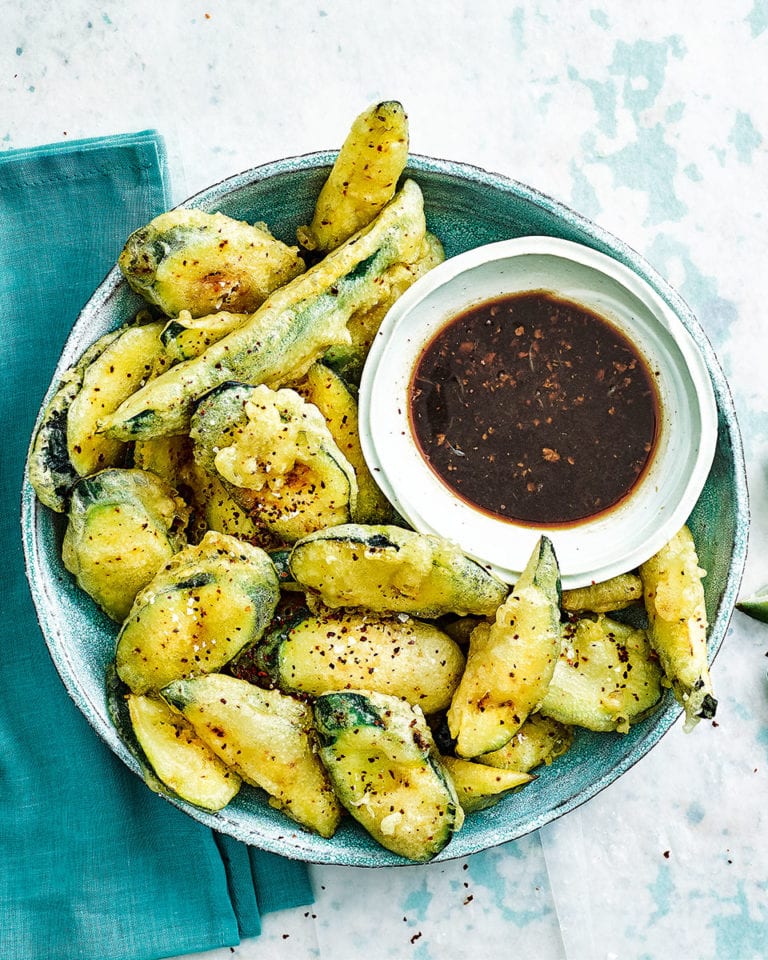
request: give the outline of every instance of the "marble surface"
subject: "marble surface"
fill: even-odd
[[[688,300],[715,346],[733,390],[745,443],[752,504],[751,544],[743,594],[768,581],[765,556],[768,545],[768,381],[763,329],[768,159],[768,0],[699,3],[533,2],[306,2],[227,0],[103,3],[2,2],[0,147],[7,148],[155,127],[167,137],[177,200],[232,173],[278,157],[338,146],[352,119],[370,101],[399,98],[409,111],[413,152],[471,162],[530,184],[576,208],[641,252]],[[535,960],[638,958],[746,960],[768,956],[768,627],[736,613],[712,672],[719,705],[717,724],[703,723],[689,736],[677,724],[649,756],[589,803],[534,835],[461,861],[378,870],[312,866],[315,906],[266,916],[261,937],[200,956],[206,960],[321,958],[452,960],[492,954]]]

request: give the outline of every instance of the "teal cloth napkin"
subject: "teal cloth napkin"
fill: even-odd
[[[2,595],[3,650],[0,659],[0,957],[7,960],[147,960],[235,944],[260,932],[260,914],[313,902],[306,866],[250,847],[214,833],[151,792],[97,737],[69,698],[53,666],[38,626],[25,578],[19,526],[19,499],[30,432],[62,347],[79,310],[113,264],[128,234],[170,205],[165,143],[153,130],[141,133],[0,153],[0,325],[2,329],[0,419],[5,435],[0,462],[2,497],[0,520],[5,574]]]

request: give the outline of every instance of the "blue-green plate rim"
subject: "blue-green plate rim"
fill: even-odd
[[[548,195],[508,177],[465,163],[411,154],[406,173],[416,179],[430,175],[501,192],[542,212],[556,223],[578,233],[582,241],[622,261],[638,273],[662,296],[684,324],[704,357],[716,396],[723,444],[731,456],[734,538],[727,574],[712,620],[708,642],[711,659],[717,654],[723,642],[738,595],[746,560],[750,514],[743,446],[729,386],[711,344],[687,303],[640,254],[601,227]],[[406,865],[410,862],[376,845],[354,823],[344,826],[344,847],[334,838],[327,840],[301,830],[269,809],[260,791],[253,791],[250,811],[237,812],[237,799],[221,812],[210,814],[174,797],[166,799],[205,825],[268,851],[308,862],[369,866]],[[109,748],[140,777],[140,764],[116,733],[99,696],[82,684],[73,655],[56,614],[57,586],[43,576],[45,565],[43,527],[52,522],[50,512],[38,502],[30,485],[25,479],[21,508],[22,535],[28,578],[40,626],[55,665],[71,698]],[[633,748],[560,803],[539,809],[520,823],[506,824],[503,812],[515,797],[472,817],[433,862],[462,857],[520,838],[573,810],[600,792],[642,758],[680,718],[681,708],[667,692],[661,708],[634,728]],[[232,193],[284,174],[315,173],[329,169],[336,156],[336,151],[320,151],[269,162],[225,179],[193,195],[181,205],[213,210]],[[100,317],[125,282],[115,265],[83,309],[68,338],[41,409],[40,416],[64,371],[77,360],[88,343],[83,338],[83,329]],[[471,826],[480,817],[486,818],[486,828],[478,834]],[[692,744],[690,749],[706,749],[700,744]],[[599,738],[621,735],[599,733]]]

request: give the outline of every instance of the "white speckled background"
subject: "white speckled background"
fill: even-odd
[[[400,98],[410,114],[412,151],[473,163],[528,183],[576,208],[641,252],[688,300],[716,348],[733,390],[746,447],[753,513],[751,549],[743,593],[767,581],[768,350],[765,335],[766,210],[768,206],[768,0],[607,2],[432,2],[181,0],[88,3],[0,0],[0,149],[156,127],[168,139],[176,200],[222,178],[271,159],[339,145],[356,113],[375,99]],[[539,833],[464,861],[382,870],[312,867],[316,905],[266,916],[262,937],[201,956],[208,960],[292,958],[455,960],[486,956],[537,960],[674,957],[678,960],[756,960],[768,954],[768,629],[737,612],[712,673],[720,703],[716,725],[703,724],[689,737],[677,725],[650,755],[590,803]]]

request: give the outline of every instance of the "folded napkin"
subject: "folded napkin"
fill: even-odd
[[[0,153],[0,325],[2,329],[0,419],[5,435],[0,463],[2,491],[0,526],[6,574],[2,590],[3,648],[0,660],[0,957],[7,960],[147,960],[234,944],[260,932],[260,914],[313,901],[305,865],[280,858],[216,834],[154,794],[107,749],[70,700],[52,664],[38,627],[25,578],[19,530],[19,501],[25,455],[34,420],[65,339],[81,307],[115,261],[127,234],[169,206],[165,145],[157,134],[151,132]]]

